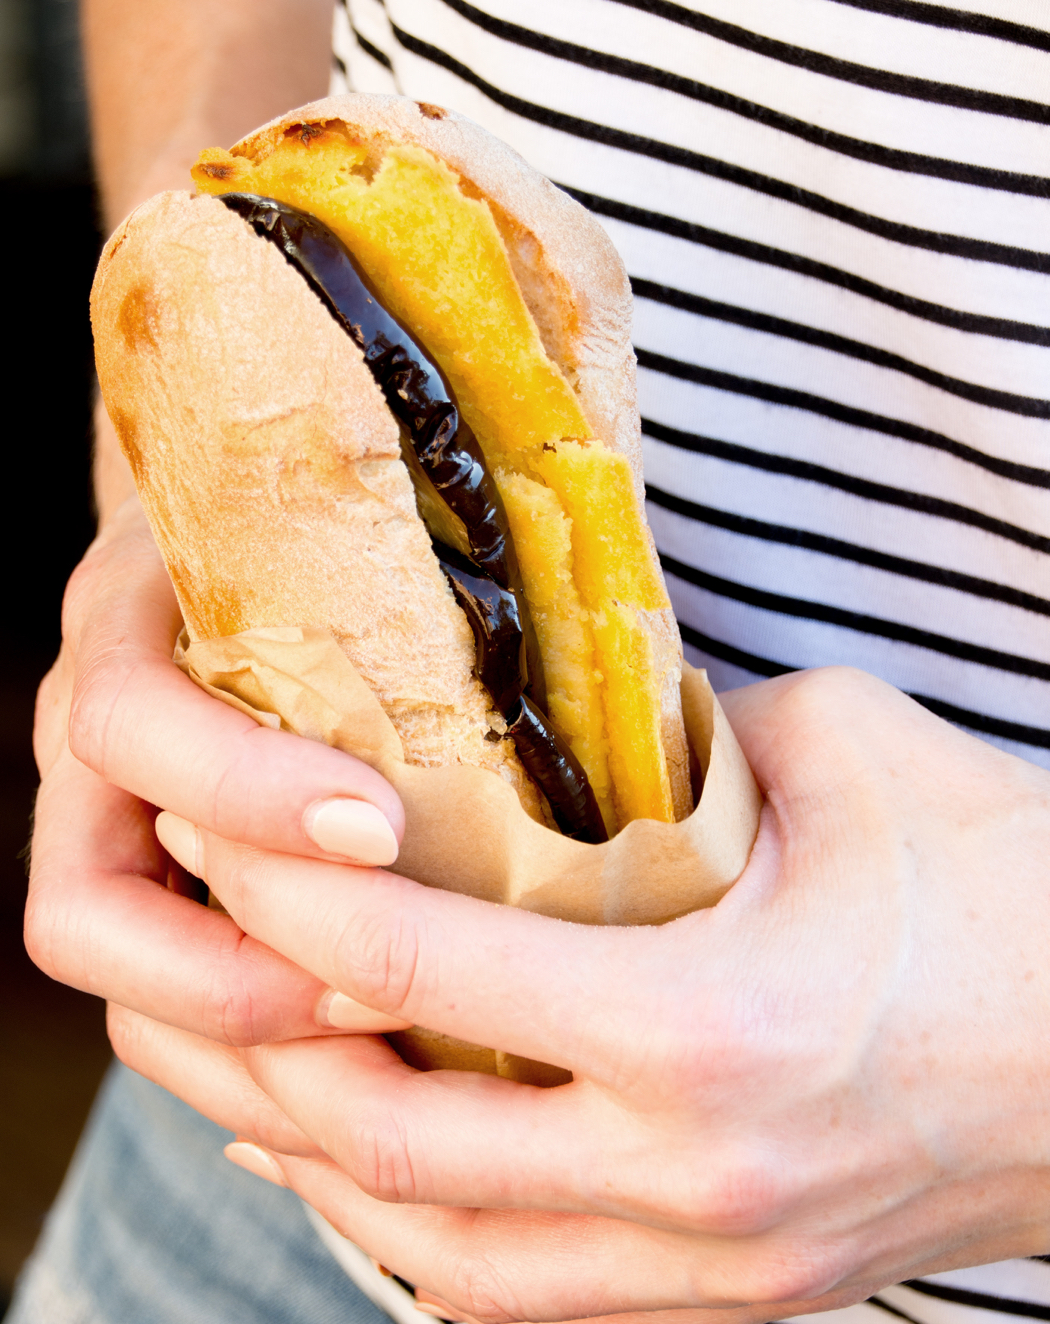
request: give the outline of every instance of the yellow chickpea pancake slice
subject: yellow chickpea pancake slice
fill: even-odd
[[[416,334],[445,371],[466,417],[487,453],[512,452],[564,436],[590,436],[591,430],[568,381],[546,354],[537,328],[514,277],[506,250],[487,203],[463,193],[458,176],[424,149],[407,145],[390,145],[375,165],[365,144],[353,142],[343,126],[335,125],[285,135],[271,152],[255,161],[217,149],[205,150],[192,173],[200,191],[217,194],[236,191],[268,196],[311,213],[334,231],[356,257],[387,308]]]
[[[624,824],[638,818],[650,818],[665,822],[674,822],[674,807],[661,731],[658,691],[651,640],[638,624],[637,612],[627,606],[612,602],[597,616],[594,626],[597,659],[602,672],[606,730],[609,748],[609,767],[614,789],[614,801],[620,822]]]
[[[597,611],[610,599],[647,610],[659,610],[670,605],[664,586],[654,567],[649,538],[639,507],[628,459],[598,445],[565,441],[547,445],[530,459],[533,469],[558,496],[573,524],[574,577],[586,606]]]
[[[504,502],[518,554],[524,589],[544,664],[550,718],[584,768],[610,831],[615,831],[617,823],[613,810],[600,687],[602,676],[596,669],[593,630],[573,577],[572,526],[554,491],[529,478],[506,470],[496,470],[495,477]]]

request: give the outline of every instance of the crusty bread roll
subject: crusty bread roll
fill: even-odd
[[[398,428],[356,345],[281,252],[214,197],[169,192],[151,199],[125,221],[106,244],[91,295],[100,386],[178,595],[191,640],[264,626],[317,625],[330,629],[393,721],[410,763],[462,762],[488,768],[512,782],[528,812],[542,818],[542,798],[525,773],[484,689],[474,676],[474,639],[432,551],[400,450]],[[487,204],[546,355],[569,384],[596,442],[566,438],[565,445],[601,446],[628,459],[639,506],[643,496],[628,281],[612,244],[589,214],[481,128],[451,112],[393,97],[351,96],[315,102],[259,130],[228,153],[206,153],[194,175],[217,192],[245,185],[226,176],[251,167],[291,140],[305,152],[327,130],[363,147],[362,186],[367,186],[393,144],[451,169],[463,196]],[[645,572],[663,596],[630,609],[647,639],[674,818],[691,810],[688,759],[679,698],[681,647],[648,530],[643,530]],[[616,801],[614,831],[632,815]]]

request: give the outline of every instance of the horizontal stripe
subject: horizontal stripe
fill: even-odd
[[[995,17],[913,0],[834,0],[834,2],[854,8],[883,14],[936,27],[966,32],[1050,52],[1050,32]]]
[[[1050,540],[1034,532],[959,503],[858,477],[802,459],[795,459],[789,455],[775,455],[714,437],[706,437],[642,417],[642,432],[668,445],[721,459],[773,474],[785,474],[869,500],[968,525],[1038,552],[1050,553]]]
[[[1050,618],[993,600],[985,600],[854,560],[720,526],[720,522],[697,522],[652,502],[646,507],[658,552],[708,573],[775,593],[865,615],[1009,655],[1050,663]],[[877,639],[800,615],[792,620],[783,615],[767,623],[768,638],[794,641],[786,659],[807,665],[841,662],[872,670],[903,689],[928,689],[944,698],[1012,716],[1019,712],[1031,716],[1037,703],[1045,704],[1050,715],[1050,689],[1038,678],[982,672],[980,679],[970,667],[965,675],[949,653],[910,641],[892,642],[885,632]],[[895,528],[894,520],[872,528],[862,522],[863,512],[836,501],[831,525],[825,528],[812,494],[782,492],[787,501],[800,496],[804,509],[776,503],[777,484],[761,483],[752,510],[749,491],[733,490],[730,476],[712,466],[713,483],[698,485],[696,495],[714,508],[777,525],[797,526],[855,544],[858,527],[868,548],[920,562],[948,562],[949,569],[983,578],[982,569],[990,569],[996,579],[1044,596],[1046,581],[1014,585],[995,564],[956,564],[931,537],[929,528]],[[692,602],[700,600],[700,589],[682,579],[671,596],[687,618],[714,627],[726,611],[741,614],[738,600],[693,610]],[[747,635],[719,627],[717,631],[747,647]],[[982,683],[990,690],[987,701],[976,686]]]
[[[962,1305],[1018,1316],[1050,1321],[1050,1305],[1015,1300],[994,1295],[962,1289],[918,1279],[908,1280],[901,1285],[928,1296]]]
[[[957,330],[997,338],[1050,347],[1050,327],[1032,325],[1012,320],[965,312],[910,296],[822,262],[751,240],[744,239],[687,221],[600,196],[560,183],[559,187],[596,214],[688,241],[713,250],[728,253],[824,282],[925,320]]]
[[[719,321],[735,324],[822,348],[901,373],[963,399],[1027,417],[1050,419],[1050,402],[979,385],[953,377],[907,359],[900,355],[833,333],[772,315],[730,305],[643,279],[631,278],[634,295]],[[1047,378],[1050,382],[1050,356],[1047,356]]]
[[[1050,488],[1050,471],[988,455],[966,444],[917,425],[879,415],[810,393],[688,363],[636,347],[636,354],[639,365],[667,375],[807,411],[872,431],[943,451],[985,470],[1035,487]]]
[[[914,692],[908,696],[936,716],[980,734],[992,736],[1037,748],[1050,749],[1050,730],[993,717]],[[761,657],[714,638],[683,621],[678,621],[680,633],[686,643],[711,656],[759,676],[770,678],[794,673],[802,669]],[[909,1321],[912,1317],[877,1298],[871,1298],[869,1302]]]
[[[1050,554],[1050,538],[953,502],[847,474],[811,462],[752,449],[741,445],[680,430],[643,417],[641,430],[648,436],[679,448],[759,469],[825,485],[868,500],[899,507],[977,528],[1034,550]]]
[[[1050,124],[1050,105],[1043,103],[877,69],[779,41],[684,7],[669,0],[615,0],[620,4],[701,32],[732,45],[783,63],[842,81],[903,97],[1042,124]]]
[[[685,622],[678,621],[679,630],[683,640],[687,643],[722,660],[757,674],[770,678],[795,672],[800,669],[770,661],[712,638]]]
[[[1016,588],[945,568],[911,560],[817,533],[775,524],[706,506],[665,491],[653,485],[646,485],[646,497],[654,504],[694,521],[764,541],[797,547],[986,599],[996,601],[1050,618],[1050,601]]]
[[[866,614],[767,591],[712,575],[696,567],[687,565],[662,553],[660,559],[666,572],[717,595],[767,610],[799,618],[844,627],[858,632],[908,644],[967,662],[1040,680],[1050,681],[1050,663],[1023,657]]]
[[[358,46],[368,55],[393,73],[393,64],[389,56],[374,45],[360,33],[357,28],[351,25],[351,30]]]
[[[906,1322],[906,1324],[919,1324],[919,1322],[912,1316],[894,1306],[876,1295],[867,1300],[864,1304],[872,1305]]]
[[[773,197],[852,227],[907,246],[955,256],[1050,274],[1050,253],[926,230],[878,217],[769,176],[688,149],[553,110],[497,88],[447,52],[412,35],[391,21],[391,30],[403,48],[458,77],[510,113],[576,137],[677,166]]]
[[[567,62],[654,87],[706,104],[842,155],[890,169],[963,183],[969,185],[1037,197],[1050,198],[1050,179],[901,150],[851,137],[759,104],[691,78],[544,34],[490,15],[463,0],[441,0],[449,8],[474,25],[503,40]]]
[[[980,734],[994,736],[1043,749],[1050,749],[1050,730],[983,715],[919,693],[911,693],[910,697],[931,712],[947,721],[966,727]],[[921,1291],[916,1279],[906,1285]],[[1002,1309],[1002,1306],[988,1306],[989,1309]],[[928,1295],[940,1295],[940,1292],[929,1292]]]

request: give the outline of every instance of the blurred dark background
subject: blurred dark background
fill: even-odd
[[[35,689],[58,649],[61,588],[93,533],[89,483],[92,374],[88,295],[100,240],[92,190],[76,0],[0,0],[0,204],[9,241],[3,285],[8,344],[0,359],[6,422],[6,517],[0,523],[0,563],[6,588],[0,620],[0,1312],[59,1185],[109,1055],[99,1001],[53,983],[31,965],[21,943],[21,919],[26,887],[24,856],[36,779],[30,740]]]

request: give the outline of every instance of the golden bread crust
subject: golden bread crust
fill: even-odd
[[[318,625],[330,630],[391,717],[410,763],[462,762],[492,769],[511,781],[529,811],[539,814],[539,799],[508,741],[491,742],[489,697],[472,674],[474,649],[470,628],[452,596],[417,513],[411,480],[401,459],[397,427],[357,348],[282,254],[215,198],[169,192],[152,198],[128,218],[105,247],[91,295],[99,382],[178,595],[191,639],[203,639],[263,626]]]

